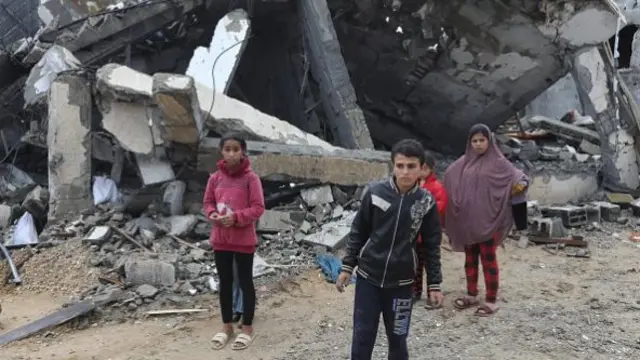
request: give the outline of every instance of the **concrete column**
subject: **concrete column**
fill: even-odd
[[[77,216],[80,211],[92,206],[91,183],[91,114],[92,102],[90,81],[80,74],[66,73],[57,77],[51,85],[49,96],[48,117],[48,133],[47,138],[48,150],[48,166],[50,199],[49,204],[49,219],[59,219],[69,215]]]
[[[337,36],[326,0],[301,0],[299,6],[302,32],[305,33],[306,45],[313,75],[318,80],[325,112],[335,138],[341,147],[356,149],[373,149],[373,142],[363,112],[358,105],[355,90],[351,82],[347,67],[342,55],[340,43]]]

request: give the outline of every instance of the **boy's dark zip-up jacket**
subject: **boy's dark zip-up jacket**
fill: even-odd
[[[441,232],[440,220],[433,196],[426,190],[416,186],[404,195],[399,192],[392,178],[370,183],[368,189],[362,197],[361,206],[353,222],[347,245],[347,252],[342,262],[342,271],[352,273],[356,266],[358,275],[375,285],[384,288],[391,288],[412,285],[418,263],[416,245],[419,233],[423,240],[418,251],[423,251],[427,269],[427,280],[428,290],[439,290],[442,279],[440,254]]]

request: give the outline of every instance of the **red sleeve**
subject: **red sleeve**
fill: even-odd
[[[439,182],[433,194],[435,198],[438,211],[439,214],[442,220],[444,217],[445,211],[448,203],[448,199],[445,188]]]
[[[204,193],[203,206],[204,212],[207,219],[211,214],[217,210],[216,205],[217,207],[215,196],[215,182],[217,177],[215,173],[209,177],[206,188]]]
[[[260,178],[256,175],[252,173],[252,177],[249,182],[249,207],[241,210],[234,211],[235,224],[240,227],[247,226],[255,222],[261,217],[265,210],[263,190]]]

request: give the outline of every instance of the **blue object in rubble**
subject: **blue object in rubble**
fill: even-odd
[[[337,257],[333,255],[329,254],[322,254],[317,256],[316,260],[327,280],[332,283],[335,283],[341,271],[341,260]],[[354,283],[355,281],[355,276],[353,276],[351,282]]]

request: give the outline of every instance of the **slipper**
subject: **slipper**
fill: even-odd
[[[220,350],[224,348],[227,344],[230,338],[230,335],[226,333],[222,332],[215,334],[211,340],[212,344],[214,350]]]
[[[497,306],[494,310],[486,304],[481,306],[475,311],[474,315],[480,317],[489,317],[493,315],[498,312],[499,308]]]
[[[255,335],[249,335],[245,333],[241,333],[236,336],[236,337],[232,345],[232,350],[242,350],[247,349],[255,338]]]
[[[464,310],[478,305],[480,301],[467,297],[461,297],[456,299],[455,299],[453,303],[454,307],[459,310]]]

